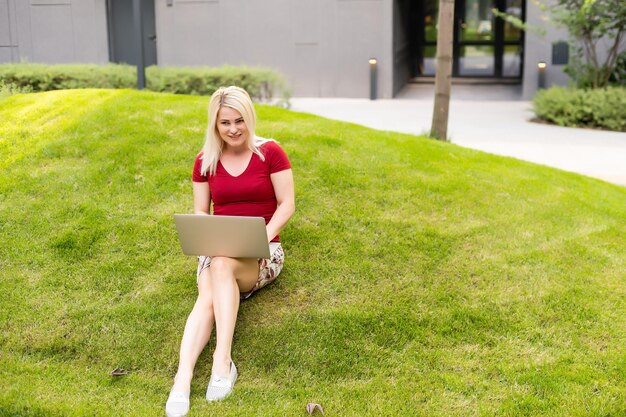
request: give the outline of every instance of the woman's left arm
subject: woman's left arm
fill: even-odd
[[[273,186],[277,201],[277,209],[266,227],[269,241],[279,234],[284,227],[295,212],[295,196],[293,176],[291,168],[271,174],[270,178]]]

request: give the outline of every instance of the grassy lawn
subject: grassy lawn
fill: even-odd
[[[232,397],[209,406],[203,398],[210,369],[210,355],[201,356],[192,388],[190,416],[304,416],[307,402],[321,403],[328,416],[625,416],[626,404],[626,189],[594,179],[413,136],[379,131],[260,105],[258,134],[279,140],[290,156],[295,174],[297,213],[282,235],[288,261],[278,282],[242,305],[232,355],[241,373]],[[0,100],[0,416],[164,416],[164,405],[176,368],[179,343],[185,320],[196,297],[195,260],[181,254],[171,214],[192,211],[191,171],[194,158],[203,143],[208,98],[107,90],[77,90],[13,96]],[[109,374],[116,366],[130,371],[129,375],[113,379]]]

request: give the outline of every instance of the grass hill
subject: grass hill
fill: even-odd
[[[307,402],[321,403],[328,416],[625,416],[626,404],[626,189],[589,178],[410,135],[379,131],[271,107],[258,106],[258,134],[279,140],[291,158],[296,182],[297,213],[282,235],[288,259],[279,281],[242,304],[232,355],[241,372],[233,395],[217,405],[203,400],[210,369],[210,356],[200,356],[192,389],[190,416],[304,416]],[[194,157],[203,144],[208,98],[118,90],[75,90],[11,96],[0,101],[0,416],[164,416],[164,405],[174,375],[183,325],[196,297],[195,260],[181,254],[171,214],[192,211],[191,173]],[[118,366],[130,372],[116,379],[108,374]]]

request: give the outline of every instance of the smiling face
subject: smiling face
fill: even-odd
[[[243,117],[240,112],[229,107],[223,106],[218,110],[216,127],[220,137],[224,142],[224,148],[241,149],[247,148],[249,137],[249,132]]]

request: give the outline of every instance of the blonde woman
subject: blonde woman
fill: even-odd
[[[214,215],[256,216],[265,218],[268,240],[270,244],[271,259],[249,259],[218,257],[200,257],[197,270],[198,298],[187,320],[181,343],[178,371],[166,406],[167,417],[179,417],[188,414],[190,386],[194,368],[199,355],[207,344],[215,323],[216,339],[211,375],[206,394],[207,401],[224,399],[232,390],[238,374],[231,356],[232,342],[240,301],[274,280],[281,271],[285,255],[280,244],[279,234],[294,213],[294,185],[291,166],[286,154],[275,141],[261,138],[255,135],[256,115],[251,99],[244,89],[232,86],[218,89],[211,97],[208,110],[208,126],[204,148],[196,158],[193,173],[193,197],[195,213],[209,215],[212,203]]]

